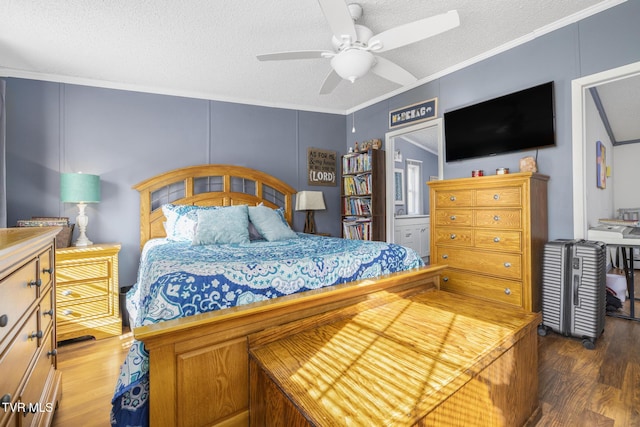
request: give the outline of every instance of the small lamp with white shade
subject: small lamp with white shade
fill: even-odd
[[[304,231],[304,233],[315,234],[316,232],[314,217],[314,210],[322,210],[326,209],[323,197],[323,193],[320,191],[299,191],[296,196],[296,204],[295,209],[298,211],[307,210]]]
[[[63,173],[61,176],[61,201],[67,203],[77,203],[79,212],[76,218],[76,223],[79,229],[79,234],[78,238],[74,244],[76,246],[86,246],[94,244],[87,238],[86,231],[88,223],[88,218],[85,213],[86,203],[96,203],[100,201],[100,181],[99,176],[95,175],[79,173]]]

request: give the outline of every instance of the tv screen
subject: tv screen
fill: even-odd
[[[553,81],[469,106],[444,113],[445,141],[446,162],[517,151],[528,150],[555,145]]]

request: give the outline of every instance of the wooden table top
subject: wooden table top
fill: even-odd
[[[344,420],[344,425],[411,425],[428,413],[447,396],[451,395],[540,322],[540,314],[440,291],[432,291],[406,298],[391,297],[388,303],[365,311],[351,318],[299,333],[251,350],[251,355],[293,403],[304,411],[304,415],[318,425],[326,424],[326,420]]]

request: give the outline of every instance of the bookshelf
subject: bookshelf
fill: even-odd
[[[371,149],[362,152],[350,153],[342,156],[341,203],[342,238],[384,241],[386,238],[385,221],[385,198],[386,194],[385,183],[385,155],[384,150],[376,149]]]

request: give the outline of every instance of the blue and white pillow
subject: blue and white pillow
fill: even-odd
[[[195,235],[195,231],[198,219],[198,211],[204,211],[217,210],[221,208],[220,206],[206,206],[182,205],[166,204],[161,207],[166,220],[164,224],[167,239],[174,241],[192,241]]]
[[[275,241],[291,239],[299,237],[289,226],[284,217],[283,211],[279,210],[274,210],[268,207],[260,205],[261,206],[249,207],[249,218],[251,222],[260,234],[268,241]]]
[[[192,244],[197,245],[224,244],[242,244],[249,243],[249,226],[248,207],[244,205],[229,206],[214,210],[201,210],[197,212],[197,224]]]

